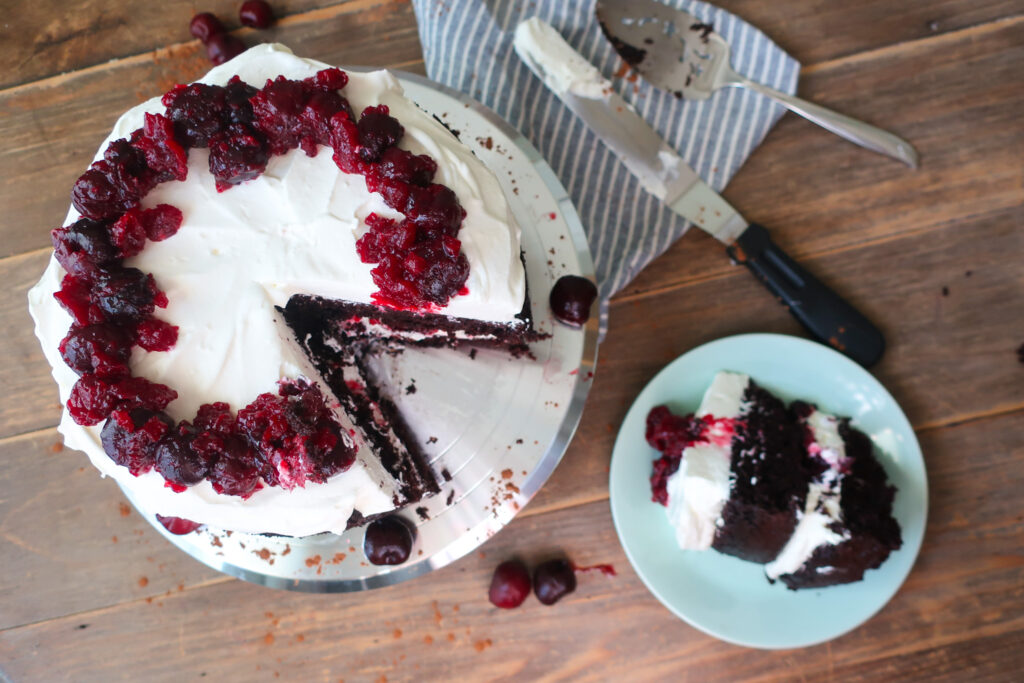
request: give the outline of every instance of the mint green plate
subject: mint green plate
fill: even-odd
[[[898,404],[879,382],[859,365],[825,346],[801,338],[770,334],[747,334],[720,339],[687,352],[665,367],[640,393],[625,418],[615,443],[610,470],[610,502],[616,530],[629,560],[650,591],[677,616],[710,635],[740,645],[768,649],[805,647],[832,639],[864,623],[892,598],[910,571],[921,546],[927,513],[927,482],[923,458],[913,430]],[[715,373],[723,369],[746,373],[786,401],[801,398],[835,414],[851,417],[854,425],[871,437],[896,492],[893,512],[902,530],[903,546],[858,583],[813,590],[790,591],[780,582],[769,584],[761,566],[712,551],[679,550],[663,506],[652,502],[648,478],[658,453],[644,441],[645,418],[652,407],[665,403],[675,412],[694,412]]]

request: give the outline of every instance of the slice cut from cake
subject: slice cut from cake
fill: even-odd
[[[669,517],[676,530],[677,540],[681,548],[702,550],[710,548],[754,562],[767,562],[775,557],[790,537],[806,494],[806,472],[799,431],[789,418],[783,402],[742,373],[718,372],[704,396],[695,417],[677,418],[662,406],[653,410],[647,420],[647,441],[664,453],[666,444],[671,450],[663,456],[664,465],[656,465],[654,482],[656,500],[663,484]],[[675,436],[683,425],[682,438]],[[671,473],[673,459],[679,463]]]
[[[391,342],[486,342],[517,349],[538,338],[530,320],[519,231],[496,177],[441,124],[403,96],[400,84],[389,72],[351,73],[297,57],[281,45],[261,45],[214,69],[196,84],[178,87],[125,113],[73,189],[73,210],[53,233],[55,254],[41,280],[29,293],[30,311],[66,408],[59,428],[68,446],[84,451],[101,472],[115,478],[151,511],[232,530],[300,536],[343,529],[437,491],[435,476],[396,418],[381,404],[334,354],[348,344],[386,336]],[[334,349],[288,327],[291,302],[319,303],[320,329],[335,321]]]
[[[650,477],[654,501],[664,505],[681,549],[714,550],[764,565],[768,580],[779,580],[792,589],[828,586],[860,580],[867,569],[876,568],[901,544],[899,527],[892,515],[894,490],[874,455],[871,440],[843,418],[837,418],[798,400],[788,410],[783,402],[745,375],[720,371],[707,390],[695,415],[674,415],[663,405],[648,414],[646,436],[648,443],[661,452]]]
[[[838,418],[804,402],[794,402],[792,409],[805,433],[805,442],[808,453],[818,470],[808,485],[806,503],[792,536],[777,557],[764,568],[770,581],[780,580],[791,589],[819,587],[860,581],[866,570],[877,568],[892,552],[901,546],[901,531],[891,512],[895,490],[887,481],[885,472],[875,457],[870,439],[866,435],[850,426],[848,418]]]

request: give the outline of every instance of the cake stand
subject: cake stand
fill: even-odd
[[[140,500],[125,492],[131,503],[172,543],[196,559],[221,572],[269,587],[310,592],[343,592],[364,590],[398,583],[443,567],[475,549],[509,523],[546,481],[562,457],[578,425],[592,379],[597,355],[598,323],[596,315],[581,329],[572,329],[553,320],[547,300],[551,287],[562,274],[577,274],[593,279],[594,269],[586,238],[571,200],[547,163],[527,140],[493,112],[463,94],[413,74],[397,72],[408,97],[455,132],[497,176],[520,226],[535,327],[552,336],[530,347],[535,358],[511,358],[508,353],[490,350],[411,349],[379,359],[392,384],[390,393],[422,444],[441,480],[441,492],[399,513],[416,531],[410,560],[400,566],[372,566],[362,552],[364,529],[354,528],[341,535],[327,533],[299,538],[233,532],[206,527],[184,536],[170,534]]]

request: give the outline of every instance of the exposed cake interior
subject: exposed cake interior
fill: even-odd
[[[805,432],[805,446],[818,471],[809,482],[805,507],[793,535],[776,558],[764,567],[769,580],[780,580],[791,589],[818,587],[861,580],[865,571],[879,567],[890,553],[901,546],[901,532],[891,512],[895,490],[887,481],[884,470],[875,458],[870,440],[861,432],[850,427],[848,419],[836,417],[805,403],[796,402],[792,408]]]

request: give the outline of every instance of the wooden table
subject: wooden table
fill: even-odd
[[[0,1],[0,236],[0,387],[0,677],[17,681],[230,680],[392,681],[437,678],[603,680],[873,679],[1020,680],[1024,655],[1024,365],[1018,355],[1024,334],[1024,6],[1021,0],[904,1],[722,0],[721,5],[761,27],[804,64],[800,91],[814,100],[894,130],[914,142],[924,160],[918,172],[854,147],[789,114],[728,187],[726,197],[750,218],[776,227],[776,240],[878,322],[887,335],[890,350],[873,372],[899,400],[916,428],[927,462],[932,501],[924,546],[911,576],[893,600],[866,625],[830,643],[797,651],[761,652],[724,644],[678,621],[645,590],[620,549],[609,515],[607,475],[614,434],[635,394],[665,363],[698,344],[736,332],[802,332],[745,271],[731,266],[711,239],[696,233],[684,237],[611,303],[611,327],[579,432],[555,475],[508,529],[462,561],[413,582],[362,594],[304,595],[270,590],[220,575],[176,550],[128,508],[113,482],[99,478],[83,456],[60,447],[57,392],[32,331],[24,297],[50,257],[48,229],[61,224],[70,188],[120,112],[135,104],[209,68],[186,26],[195,7],[233,17],[237,1],[133,3],[81,0],[74,10],[59,0]],[[280,40],[319,60],[424,70],[412,8],[399,0],[280,0],[274,3],[284,17],[271,32],[237,31],[247,41]],[[618,577],[584,576],[576,593],[551,608],[532,600],[516,611],[496,611],[485,598],[493,566],[515,553],[530,560],[562,549],[580,564],[614,563]]]

